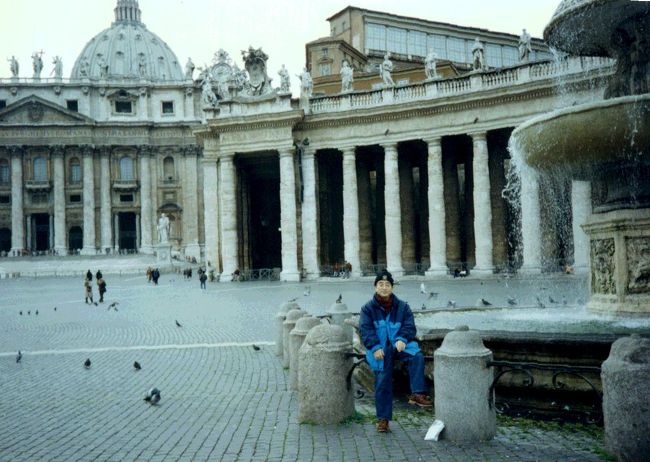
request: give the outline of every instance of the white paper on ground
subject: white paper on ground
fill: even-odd
[[[433,424],[429,428],[426,434],[424,439],[428,441],[432,440],[434,441],[438,441],[440,433],[444,428],[444,423],[440,420],[435,420]]]

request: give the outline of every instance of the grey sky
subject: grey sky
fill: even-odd
[[[336,0],[253,0],[235,1],[213,0],[139,0],[143,21],[149,29],[165,40],[178,57],[182,66],[190,55],[198,67],[209,62],[219,48],[225,49],[237,63],[241,64],[240,51],[250,46],[262,47],[269,56],[269,74],[277,84],[277,71],[284,62],[292,75],[292,89],[297,93],[297,80],[294,76],[304,67],[305,57],[304,46],[306,42],[329,35],[329,28],[326,18],[349,5],[431,20],[482,28],[519,35],[524,27],[535,37],[540,37],[558,4],[559,0]],[[37,50],[43,50],[44,69],[43,78],[49,76],[53,68],[52,59],[55,55],[63,56],[64,77],[68,77],[76,58],[90,38],[109,26],[114,19],[113,9],[118,0],[0,0],[0,59],[5,60],[15,55],[20,62],[20,77],[30,77],[32,72],[30,55]],[[10,77],[9,63],[5,61],[0,66],[0,78]]]

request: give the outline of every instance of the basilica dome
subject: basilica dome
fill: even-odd
[[[166,43],[155,34],[149,31],[141,21],[141,12],[137,0],[118,0],[115,10],[115,19],[110,28],[104,30],[90,40],[86,45],[73,66],[71,78],[78,79],[85,78],[111,80],[125,80],[178,81],[184,80],[184,75],[176,56]]]

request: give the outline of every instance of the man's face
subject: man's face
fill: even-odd
[[[393,286],[392,285],[388,280],[382,280],[378,281],[375,287],[376,287],[376,292],[380,297],[385,298],[389,297],[392,293]]]

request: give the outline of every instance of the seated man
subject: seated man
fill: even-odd
[[[392,402],[393,398],[392,383],[393,364],[396,359],[408,365],[411,393],[408,403],[424,407],[431,407],[431,400],[426,396],[427,388],[424,377],[424,357],[415,341],[416,329],[412,312],[408,304],[398,298],[392,293],[394,281],[391,274],[384,269],[376,278],[374,283],[376,292],[373,298],[362,307],[359,326],[362,341],[367,350],[366,358],[375,375],[375,398],[378,432],[387,432],[392,415]]]

